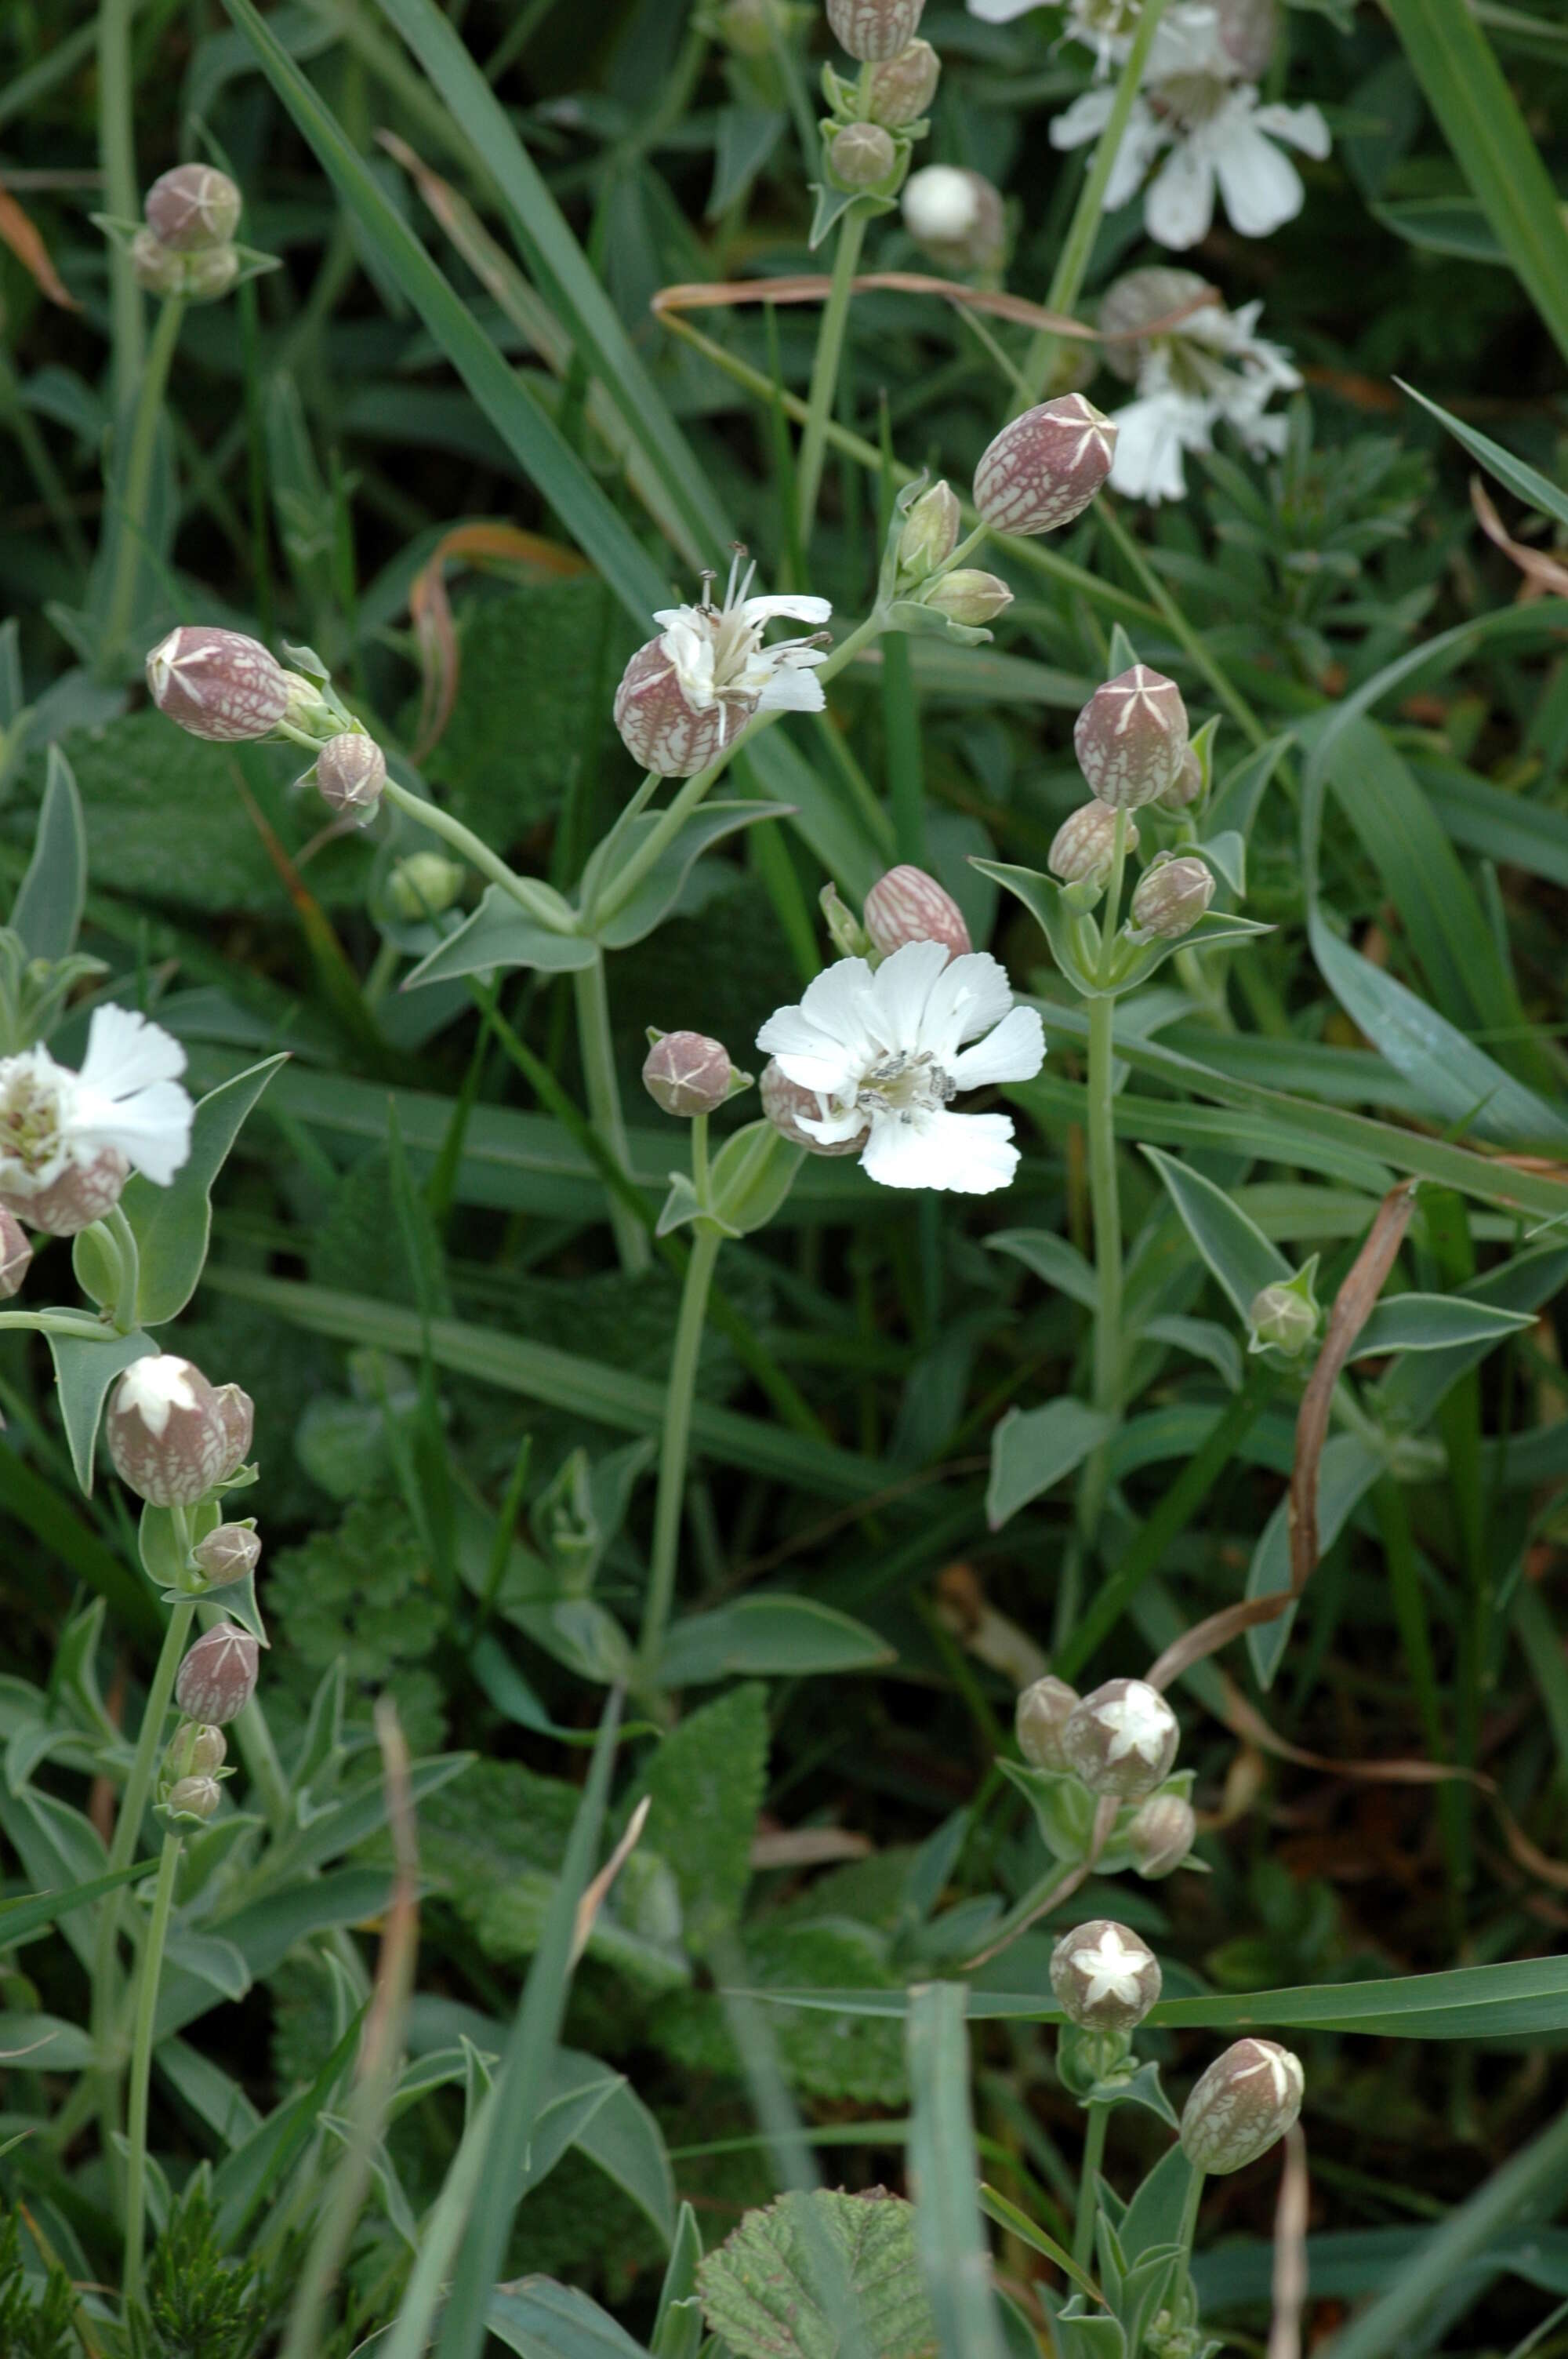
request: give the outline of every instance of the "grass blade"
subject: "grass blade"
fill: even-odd
[[[917,2236],[924,2268],[935,2313],[944,2359],[1005,2359],[1005,2345],[991,2282],[990,2258],[981,2226],[978,2170],[968,2092],[969,2060],[965,2013],[966,1986],[954,1983],[917,1986],[910,1995],[907,2042],[912,2096],[909,2160],[918,2210]]]

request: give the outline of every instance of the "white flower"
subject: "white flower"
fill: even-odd
[[[1299,172],[1276,140],[1321,160],[1330,151],[1328,128],[1316,106],[1260,105],[1255,85],[1232,82],[1212,66],[1153,81],[1135,101],[1107,190],[1106,209],[1112,212],[1130,200],[1162,151],[1172,151],[1150,182],[1145,200],[1145,227],[1155,241],[1179,252],[1197,245],[1211,229],[1217,187],[1232,225],[1245,236],[1264,237],[1299,212],[1305,196]],[[1108,86],[1083,92],[1051,125],[1051,144],[1065,150],[1097,140],[1110,114],[1115,94]]]
[[[1148,1761],[1158,1760],[1169,1741],[1172,1713],[1162,1696],[1141,1681],[1129,1680],[1122,1694],[1096,1707],[1093,1716],[1099,1726],[1109,1732],[1110,1741],[1105,1754],[1108,1764],[1131,1756]]]
[[[72,1170],[84,1171],[108,1155],[118,1156],[158,1185],[168,1185],[189,1157],[192,1104],[178,1078],[186,1067],[185,1050],[168,1033],[133,1011],[104,1005],[92,1012],[85,1060],[79,1072],[60,1066],[41,1044],[0,1061],[0,1197],[24,1210]]]
[[[1063,36],[1094,49],[1100,76],[1126,57],[1142,9],[1142,0],[1065,0]],[[1216,29],[1216,10],[1210,0],[1177,0],[1155,30],[1146,78],[1180,70],[1190,61],[1192,42],[1197,38],[1207,43]],[[1008,23],[1041,4],[1041,0],[968,0],[969,12],[987,23]]]
[[[811,596],[749,596],[755,563],[741,577],[741,550],[734,558],[722,607],[715,607],[707,594],[701,603],[657,611],[653,619],[663,626],[661,646],[687,703],[696,711],[730,707],[741,720],[761,710],[820,711],[825,707],[824,690],[813,675],[827,652],[812,638],[795,638],[763,647],[764,626],[776,617],[787,617],[819,626],[829,621],[831,603]]]
[[[800,1125],[827,1145],[857,1136],[870,1120],[870,1134],[860,1160],[871,1178],[888,1186],[985,1193],[1008,1184],[1018,1162],[1011,1118],[1000,1114],[963,1115],[948,1110],[957,1091],[1033,1076],[1044,1058],[1043,1027],[1035,1011],[1013,1007],[1006,973],[988,953],[949,954],[941,942],[911,942],[892,953],[874,973],[863,959],[842,960],[814,979],[799,1006],[778,1009],[758,1034],[758,1047],[775,1057],[787,1080],[817,1094],[819,1115],[799,1114]]]
[[[1072,1965],[1087,1984],[1081,1994],[1081,2006],[1091,2010],[1110,1995],[1128,2006],[1142,2005],[1141,1977],[1147,1968],[1150,1953],[1141,1942],[1131,1948],[1125,1942],[1119,1926],[1108,1922],[1096,1946],[1074,1950]]]
[[[1173,334],[1151,341],[1140,364],[1134,401],[1114,414],[1119,432],[1109,477],[1115,490],[1154,502],[1184,496],[1184,453],[1212,449],[1215,427],[1227,422],[1252,457],[1276,455],[1283,449],[1289,427],[1282,414],[1264,414],[1274,393],[1296,390],[1303,382],[1287,352],[1254,333],[1261,305],[1256,300],[1233,312],[1217,306],[1194,312]]]
[[[933,164],[914,172],[906,183],[902,201],[903,219],[912,237],[946,242],[965,240],[979,224],[981,205],[976,185],[976,176],[951,165]]]

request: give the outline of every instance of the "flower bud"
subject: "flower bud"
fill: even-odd
[[[736,56],[760,60],[771,55],[776,32],[782,34],[787,29],[787,18],[779,0],[725,0],[713,23],[718,38]]]
[[[1141,663],[1100,685],[1075,723],[1074,744],[1080,767],[1096,797],[1115,808],[1134,809],[1155,799],[1176,781],[1188,744],[1188,718],[1181,692],[1173,681]]]
[[[1191,1805],[1180,1794],[1152,1794],[1135,1813],[1127,1830],[1127,1840],[1133,1855],[1135,1872],[1144,1880],[1156,1880],[1172,1874],[1190,1854],[1196,1832],[1196,1818]]]
[[[69,1164],[49,1185],[25,1196],[17,1192],[0,1197],[0,1201],[13,1214],[44,1234],[72,1237],[111,1211],[119,1199],[131,1169],[127,1160],[114,1148],[105,1147],[86,1165]]]
[[[151,697],[160,712],[191,734],[212,742],[239,742],[266,738],[288,710],[288,689],[285,673],[263,644],[242,634],[212,626],[178,626],[147,656],[146,675]]]
[[[725,1103],[730,1092],[732,1069],[728,1052],[719,1041],[689,1030],[658,1036],[649,1049],[641,1075],[648,1093],[667,1114],[688,1118],[711,1113]]]
[[[163,173],[146,194],[143,210],[147,227],[164,247],[185,254],[228,245],[238,227],[242,208],[241,191],[229,176],[206,164],[193,161]]]
[[[251,1397],[232,1381],[214,1389],[214,1398],[227,1440],[229,1454],[222,1472],[224,1477],[237,1471],[248,1454],[254,1435],[254,1406]]]
[[[1095,1794],[1131,1799],[1146,1796],[1169,1775],[1177,1749],[1180,1730],[1174,1714],[1162,1694],[1141,1680],[1115,1678],[1087,1695],[1068,1716],[1062,1733],[1062,1745],[1071,1770]]]
[[[178,1728],[165,1753],[165,1770],[172,1777],[211,1777],[224,1764],[228,1745],[222,1728],[212,1724],[189,1723]]]
[[[17,1293],[25,1281],[34,1251],[16,1214],[6,1207],[0,1205],[0,1299],[10,1299]]]
[[[835,178],[847,189],[877,189],[889,179],[896,166],[897,153],[890,132],[871,121],[849,125],[837,132],[828,146],[828,161]]]
[[[1250,1304],[1248,1318],[1254,1350],[1271,1344],[1292,1359],[1299,1356],[1313,1342],[1318,1331],[1320,1311],[1309,1287],[1303,1291],[1298,1280],[1274,1282],[1260,1290]]]
[[[180,290],[187,301],[199,302],[217,299],[229,291],[240,274],[240,255],[233,245],[223,245],[185,255],[182,259],[182,285]]]
[[[1249,82],[1260,82],[1272,60],[1280,29],[1277,0],[1217,0],[1216,27],[1219,43],[1237,78]]]
[[[203,1821],[211,1820],[220,1807],[221,1788],[212,1777],[205,1776],[189,1776],[179,1779],[168,1789],[165,1802],[166,1810],[178,1818],[195,1819]]]
[[[850,1139],[824,1143],[800,1126],[799,1117],[803,1114],[814,1120],[821,1118],[824,1110],[816,1093],[789,1080],[775,1060],[770,1060],[761,1075],[760,1094],[764,1115],[787,1140],[815,1155],[828,1157],[858,1155],[863,1147],[870,1129],[869,1115],[865,1128]]]
[[[938,577],[919,603],[948,616],[953,621],[970,626],[987,624],[1013,602],[1013,592],[998,577],[980,569],[960,568]]]
[[[1159,1998],[1162,1976],[1155,1955],[1135,1932],[1111,1919],[1093,1919],[1072,1930],[1056,1941],[1048,1968],[1053,1991],[1068,2020],[1087,2029],[1126,2033],[1142,2020]]]
[[[192,1364],[176,1354],[149,1354],[133,1363],[120,1381],[104,1422],[111,1460],[122,1479],[142,1498],[157,1506],[194,1505],[232,1472],[244,1451],[234,1447],[235,1409]],[[224,1386],[223,1393],[246,1401],[237,1387]]]
[[[915,37],[925,0],[827,0],[827,14],[835,37],[850,56],[862,62],[890,60],[905,49]]]
[[[945,481],[936,482],[922,494],[908,508],[899,546],[898,565],[900,572],[922,581],[946,561],[957,545],[961,524],[961,509],[956,495]]]
[[[1130,900],[1131,924],[1142,932],[1162,939],[1177,939],[1190,931],[1208,908],[1215,891],[1215,879],[1204,861],[1197,857],[1164,855],[1152,864],[1140,879]]]
[[[1206,790],[1203,766],[1195,749],[1189,745],[1184,754],[1181,766],[1174,778],[1156,799],[1162,809],[1176,811],[1189,810],[1201,800]]]
[[[1135,383],[1151,353],[1152,342],[1139,332],[1184,311],[1217,291],[1198,273],[1166,266],[1153,266],[1129,272],[1113,283],[1101,302],[1098,322],[1102,336],[1101,355],[1107,367],[1126,383]]]
[[[915,39],[896,55],[877,63],[871,78],[869,113],[872,121],[898,130],[925,116],[935,95],[941,73],[941,60],[932,45],[925,39]]]
[[[335,810],[362,819],[374,811],[387,780],[385,756],[375,741],[361,731],[347,731],[333,736],[320,748],[316,766],[316,783],[325,801]]]
[[[1108,879],[1113,864],[1117,813],[1108,805],[1095,799],[1070,813],[1058,830],[1046,854],[1049,871],[1065,884],[1096,883],[1103,887]],[[1134,851],[1139,840],[1136,823],[1129,819],[1125,832],[1126,850]]]
[[[222,1727],[234,1721],[249,1703],[257,1685],[260,1644],[253,1634],[235,1623],[221,1623],[203,1634],[184,1656],[176,1677],[175,1696],[180,1710],[195,1720]]]
[[[1003,260],[1006,240],[1005,211],[1000,194],[984,177],[969,169],[933,164],[914,174],[906,184],[902,200],[903,217],[907,233],[930,256],[954,270],[974,272],[997,270]]]
[[[1296,2055],[1271,2040],[1249,2037],[1230,2046],[1198,2079],[1183,2111],[1179,2134],[1183,2149],[1197,2169],[1220,2175],[1234,2172],[1258,2158],[1293,2126],[1301,2112],[1305,2075]]]
[[[182,255],[160,243],[152,230],[144,225],[136,229],[129,246],[130,270],[137,287],[146,292],[164,298],[182,294],[185,282],[185,261]]]
[[[723,751],[732,723],[738,730],[757,708],[731,692],[725,701],[698,708],[688,701],[661,638],[647,642],[630,660],[616,693],[612,717],[629,753],[643,769],[665,777],[690,777],[707,767]]]
[[[1082,393],[1072,393],[1030,409],[1003,428],[980,458],[974,482],[974,501],[983,519],[996,529],[1027,536],[1045,533],[1067,524],[1082,513],[1106,483],[1119,430]]]
[[[453,904],[462,888],[467,872],[463,864],[434,851],[420,851],[395,863],[386,882],[386,898],[395,917],[411,924],[442,913]]]
[[[1015,1715],[1015,1734],[1023,1758],[1033,1767],[1059,1773],[1067,1771],[1069,1766],[1061,1742],[1065,1721],[1080,1701],[1077,1691],[1062,1680],[1047,1674],[1034,1681],[1018,1696]]]
[[[225,1585],[253,1574],[262,1555],[262,1544],[252,1521],[221,1523],[190,1550],[192,1559],[212,1586]]]
[[[913,941],[940,941],[954,956],[970,952],[973,947],[967,923],[957,903],[934,877],[914,865],[902,864],[889,871],[871,888],[864,904],[864,928],[877,951],[885,957]]]

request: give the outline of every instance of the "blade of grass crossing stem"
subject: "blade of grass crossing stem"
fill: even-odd
[[[1552,179],[1496,56],[1465,0],[1384,0],[1410,63],[1462,171],[1560,353],[1568,360],[1568,234]]]
[[[594,370],[699,544],[719,551],[733,536],[710,483],[678,428],[541,175],[514,131],[507,116],[454,27],[429,0],[376,0],[381,12],[404,38],[437,88],[501,197],[512,232],[531,273],[557,310],[570,321],[579,350]]]
[[[250,0],[223,0],[229,15],[253,48],[264,72],[391,277],[408,299],[513,455],[630,612],[641,622],[667,598],[668,584],[548,416],[533,398],[413,233],[386,199],[368,165]]]
[[[934,1984],[912,1991],[906,2043],[913,2100],[908,2153],[917,2207],[917,2245],[936,2317],[943,2359],[1006,2359],[1006,2349],[991,2282],[990,2258],[981,2223],[978,2193],[979,2175],[968,2093],[969,2060],[965,2016],[967,1991],[962,1984]]]
[[[616,1748],[622,1694],[616,1690],[606,1707],[585,1790],[496,2083],[496,2098],[481,2177],[457,2261],[438,2349],[438,2359],[481,2359],[491,2293],[503,2270],[526,2153],[558,2038],[572,1976],[574,1936],[579,1904],[596,1863]]]

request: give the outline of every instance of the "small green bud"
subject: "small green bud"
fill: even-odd
[[[960,504],[948,484],[941,480],[923,493],[907,512],[898,554],[899,572],[921,582],[945,563],[957,545],[961,524]]]
[[[1317,1261],[1316,1256],[1289,1280],[1277,1281],[1260,1289],[1249,1306],[1248,1321],[1250,1332],[1249,1350],[1256,1353],[1272,1346],[1288,1358],[1298,1358],[1314,1341],[1322,1317],[1314,1285]]]
[[[1013,601],[1013,592],[998,576],[978,569],[961,568],[938,577],[919,602],[957,622],[970,626],[984,625],[1003,612]]]
[[[898,152],[888,130],[869,122],[850,125],[838,131],[829,143],[828,160],[834,176],[843,188],[854,190],[880,190],[894,172]]]
[[[462,864],[432,849],[413,853],[395,863],[386,881],[386,898],[397,918],[411,924],[441,913],[452,906],[462,888],[467,871]]]
[[[869,111],[872,121],[897,130],[925,116],[935,97],[941,72],[941,60],[930,42],[918,38],[894,57],[875,65],[871,72]]]
[[[1204,861],[1197,857],[1160,855],[1143,874],[1131,897],[1130,915],[1132,926],[1143,934],[1167,940],[1177,939],[1190,931],[1207,910],[1215,891],[1215,879]]]

